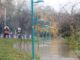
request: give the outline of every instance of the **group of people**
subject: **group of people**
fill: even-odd
[[[10,26],[5,26],[3,27],[5,28],[1,29],[0,33],[1,31],[0,36],[0,38],[16,38],[27,39],[31,38],[31,34],[29,33],[25,33],[27,32],[23,33],[22,32],[22,28],[20,27],[19,26],[16,30],[15,28],[15,32],[12,32],[10,28],[8,27]]]
[[[9,38],[10,32],[10,30],[8,26],[4,26],[3,33],[3,37],[5,38]],[[18,38],[21,38],[21,33],[22,31],[20,27],[18,27],[17,30]]]

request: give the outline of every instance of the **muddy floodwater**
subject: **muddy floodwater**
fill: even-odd
[[[40,56],[40,60],[78,60],[78,59],[74,53],[68,51],[68,47],[65,45],[63,44],[62,46],[62,40],[51,40],[49,41],[45,41],[44,44],[40,43],[39,46],[39,50],[38,51],[38,46],[36,43],[35,46],[35,54],[38,54]],[[13,47],[19,50],[24,51],[31,53],[32,51],[32,44],[31,43],[23,42],[18,42],[14,44]]]

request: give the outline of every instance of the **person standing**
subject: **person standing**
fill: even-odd
[[[4,26],[3,33],[3,37],[5,38],[9,38],[9,27],[8,26]]]
[[[22,38],[21,34],[22,30],[19,26],[17,30],[18,38]]]

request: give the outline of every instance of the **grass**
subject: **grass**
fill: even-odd
[[[79,35],[75,34],[75,35],[68,37],[65,38],[65,41],[68,45],[70,50],[74,52],[77,56],[80,56],[80,33]]]
[[[22,51],[16,50],[18,49],[13,48],[13,44],[17,42],[20,42],[22,40],[12,39],[0,39],[0,60],[32,60],[32,57],[30,53]],[[26,42],[31,42],[31,40],[27,40]],[[36,60],[39,60],[39,57],[36,57]]]

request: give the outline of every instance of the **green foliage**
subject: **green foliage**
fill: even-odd
[[[71,36],[66,38],[65,37],[66,41],[67,45],[68,44],[70,49],[73,50],[76,48],[76,41],[74,37]]]
[[[69,46],[70,50],[74,51],[77,55],[80,55],[79,51],[80,53],[80,33],[78,32],[74,32],[76,33],[70,36],[71,37],[66,37],[65,40],[66,42]]]
[[[68,37],[71,35],[71,31],[70,24],[65,22],[65,23],[62,24],[59,30],[59,31],[63,38]]]
[[[32,58],[31,54],[24,51],[20,51],[14,48],[13,49],[13,44],[17,42],[21,42],[21,40],[13,39],[0,39],[0,60],[32,60]],[[37,60],[39,60],[39,57],[36,57]],[[28,42],[30,42],[29,39]],[[27,41],[26,40],[26,42],[27,42]]]

